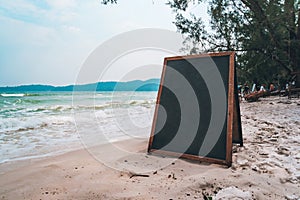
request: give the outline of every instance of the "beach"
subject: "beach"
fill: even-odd
[[[233,151],[233,162],[230,168],[220,165],[161,156],[147,154],[148,138],[144,135],[150,135],[150,132],[144,133],[143,137],[134,137],[121,139],[108,144],[101,144],[93,146],[87,146],[48,156],[7,161],[0,164],[0,199],[119,199],[209,199],[210,196],[214,199],[300,199],[300,99],[294,98],[290,100],[285,97],[267,97],[251,103],[241,102],[241,115],[244,143],[243,147],[234,144]]]

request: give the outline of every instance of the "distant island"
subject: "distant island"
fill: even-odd
[[[68,91],[157,91],[160,83],[160,79],[150,79],[145,81],[137,80],[125,82],[116,82],[112,81],[108,82],[101,82],[88,84],[76,85],[59,86],[43,85],[38,84],[28,85],[14,86],[0,87],[0,92],[45,92]]]

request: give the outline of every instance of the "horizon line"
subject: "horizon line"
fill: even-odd
[[[44,83],[33,83],[14,85],[0,85],[0,88],[11,87],[29,86],[31,86],[37,85],[44,86],[61,87],[73,86],[84,85],[100,83],[114,82],[123,83],[135,81],[144,81],[142,82],[148,81],[154,79],[161,79],[159,78],[151,78],[143,80],[137,79],[136,79],[125,81],[109,80],[94,82],[85,83],[81,83],[75,84],[76,83],[71,84],[59,85],[55,85]]]

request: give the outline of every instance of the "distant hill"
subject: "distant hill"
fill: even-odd
[[[43,85],[28,85],[14,86],[0,87],[0,92],[35,92],[48,91],[46,92],[57,91],[157,91],[160,83],[160,79],[150,79],[145,81],[137,80],[126,82],[101,82],[88,84],[78,85],[59,86]]]

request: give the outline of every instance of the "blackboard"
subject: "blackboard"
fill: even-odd
[[[165,58],[164,63],[160,86],[158,93],[151,133],[149,141],[148,152],[180,157],[222,164],[231,165],[232,159],[232,143],[238,143],[243,146],[242,137],[239,104],[238,98],[235,67],[235,59],[234,52],[225,52],[221,53],[214,53],[189,56],[169,57]]]

